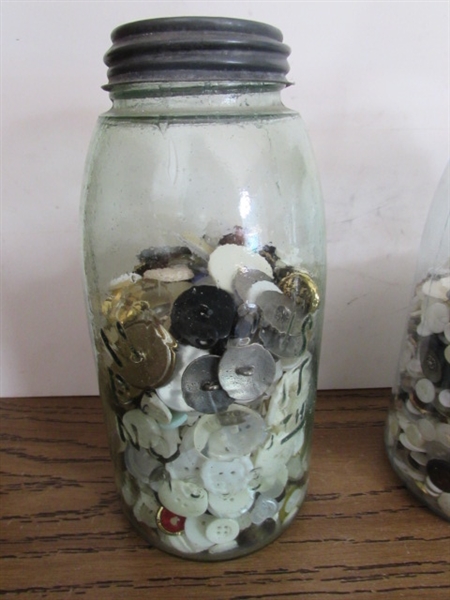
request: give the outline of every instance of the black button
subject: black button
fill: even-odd
[[[198,348],[207,349],[211,348],[220,340],[228,336],[234,321],[235,305],[232,296],[224,290],[211,286],[194,286],[181,294],[174,303],[171,315],[171,332],[179,340]]]
[[[450,462],[440,459],[433,459],[428,462],[426,467],[428,475],[432,483],[438,488],[444,492],[450,493]]]

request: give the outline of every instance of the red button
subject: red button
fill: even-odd
[[[170,511],[166,507],[162,507],[158,510],[157,517],[157,524],[160,530],[167,534],[172,535],[177,535],[183,532],[186,519],[185,517],[176,514]]]

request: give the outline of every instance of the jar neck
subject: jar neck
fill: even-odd
[[[281,99],[281,91],[287,86],[277,83],[270,83],[234,82],[178,82],[174,83],[162,82],[157,82],[118,86],[111,90],[109,95],[112,102],[112,107],[105,115],[110,116],[138,116],[167,115],[167,116],[220,114],[229,115],[292,113],[292,111],[285,107]]]

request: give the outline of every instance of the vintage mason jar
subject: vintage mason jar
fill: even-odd
[[[442,517],[450,521],[450,222],[450,190],[449,181],[450,169],[447,165],[432,203],[422,237],[407,322],[403,339],[396,381],[393,391],[385,432],[387,452],[393,468],[409,489],[426,505]]]
[[[268,544],[290,524],[304,499],[307,485],[324,299],[325,273],[324,227],[321,194],[311,149],[301,118],[281,102],[280,93],[287,85],[289,47],[282,43],[282,32],[266,24],[236,19],[186,17],[149,20],[122,25],[112,33],[112,46],[105,57],[112,108],[100,117],[90,146],[83,193],[83,240],[88,310],[112,458],[125,513],[138,531],[154,546],[179,556],[209,561],[239,557]]]

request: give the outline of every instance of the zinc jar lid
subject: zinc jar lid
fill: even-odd
[[[285,44],[280,30],[268,24],[248,20],[219,17],[175,17],[143,20],[122,25],[113,30],[111,35],[112,45],[103,58],[108,68],[108,83],[103,89],[110,90],[119,85],[150,82],[239,81],[288,85],[286,77],[289,70],[287,58],[291,49]]]

